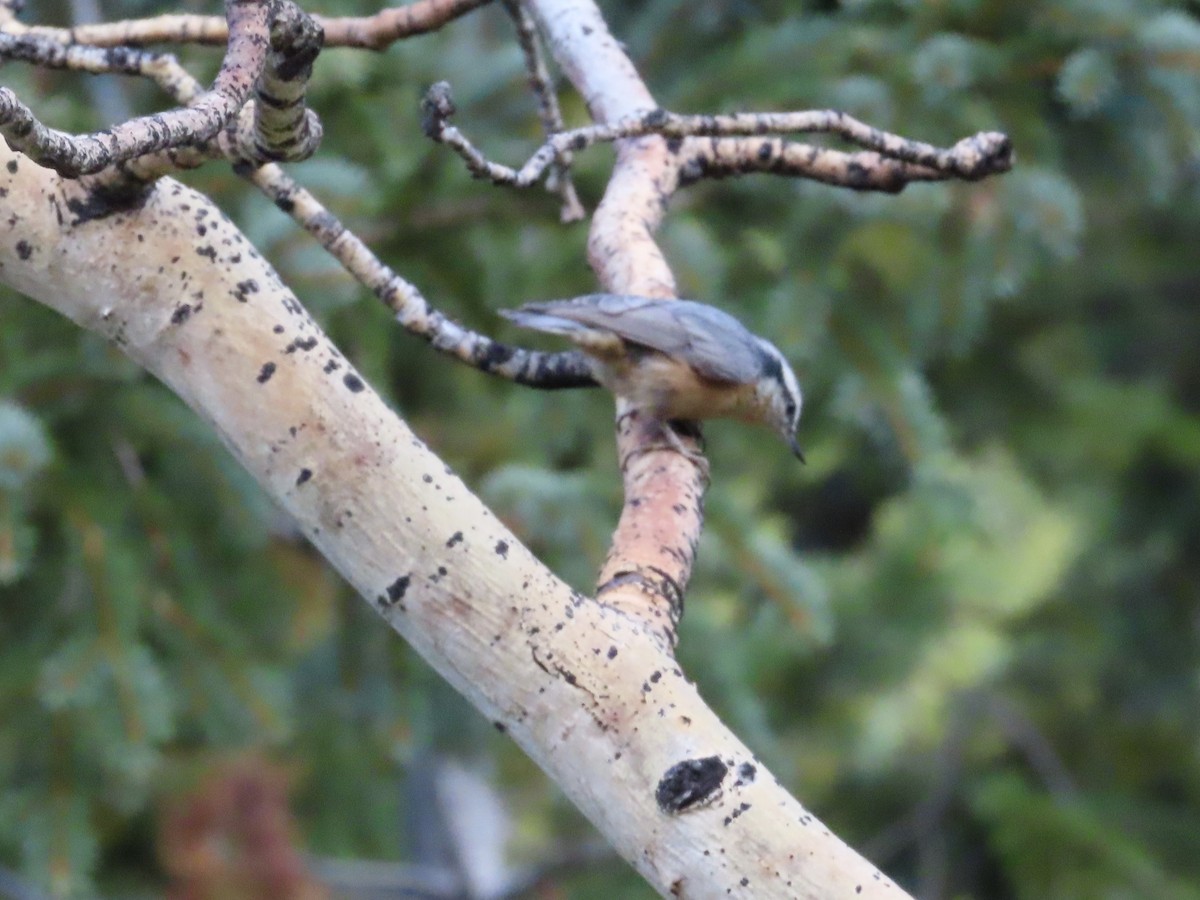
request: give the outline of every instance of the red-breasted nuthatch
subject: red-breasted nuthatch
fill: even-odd
[[[798,458],[805,459],[795,436],[802,399],[796,376],[780,351],[770,342],[749,332],[737,319],[712,306],[688,300],[659,300],[636,296],[593,294],[571,299],[531,303],[514,310],[501,310],[501,314],[523,327],[568,337],[593,360],[596,380],[620,398],[659,421],[731,418],[767,425],[781,435]]]

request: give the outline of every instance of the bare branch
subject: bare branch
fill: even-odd
[[[423,127],[427,136],[450,147],[463,158],[470,172],[495,184],[527,187],[538,182],[551,166],[594,144],[656,134],[677,141],[687,138],[706,137],[743,140],[692,144],[682,177],[690,181],[707,174],[724,175],[748,171],[766,171],[812,178],[850,187],[899,191],[897,179],[926,180],[953,178],[975,180],[1012,168],[1012,148],[1008,136],[994,132],[981,132],[945,149],[874,129],[843,113],[831,110],[784,113],[746,113],[727,115],[678,115],[658,108],[611,124],[600,124],[563,131],[550,137],[519,170],[491,161],[448,121],[456,112],[449,84],[441,81],[430,88],[423,101]],[[830,133],[869,149],[874,155],[852,154],[801,144],[786,145],[765,135],[780,133]],[[745,140],[751,136],[764,136],[754,141]]]
[[[556,93],[547,67],[536,27],[520,0],[504,0],[504,7],[514,21],[520,46],[524,55],[528,72],[528,83],[538,102],[539,114],[545,133],[549,138],[565,129]],[[563,203],[560,219],[565,223],[581,220],[586,213],[579,200],[570,174],[571,156],[569,150],[555,162],[547,179],[547,189],[559,192]]]
[[[430,342],[435,348],[485,372],[545,390],[595,385],[587,358],[577,352],[545,353],[508,346],[458,325],[430,307],[417,288],[388,268],[317,200],[274,165],[256,171],[251,168],[279,158],[296,159],[312,153],[321,134],[315,115],[303,107],[306,83],[321,45],[321,32],[312,19],[290,2],[274,3],[270,23],[270,47],[257,88],[257,102],[248,103],[216,138],[183,146],[174,146],[124,160],[88,180],[87,187],[104,205],[132,195],[151,180],[183,168],[193,168],[213,159],[227,158],[304,227],[359,281],[373,290],[392,310],[403,327]],[[170,55],[132,49],[70,46],[26,33],[18,35],[0,34],[0,54],[56,68],[150,76],[179,103],[202,94],[201,85]]]
[[[223,17],[186,14],[171,14],[142,19],[76,26],[70,29],[41,26],[25,27],[24,33],[66,44],[73,43],[104,47],[128,46],[137,47],[167,43],[191,45],[219,45],[227,42],[228,24]],[[448,22],[486,4],[491,0],[419,0],[403,6],[387,9],[366,17],[313,17],[325,32],[325,45],[331,47],[350,47],[380,51],[399,40],[436,30]]]
[[[640,416],[617,404],[617,448],[625,496],[608,555],[596,578],[605,603],[633,617],[666,648],[673,647],[677,637],[675,618],[691,575],[703,518],[704,474],[685,454],[654,449],[661,442],[661,429],[649,428]],[[602,287],[609,292],[669,298],[677,293],[673,273],[654,237],[678,178],[678,160],[661,138],[653,137],[616,143],[616,163],[589,230],[588,259]],[[595,3],[588,0],[527,0],[557,62],[600,126],[636,117],[659,107]]]
[[[584,355],[576,351],[547,353],[510,346],[463,327],[432,308],[417,287],[403,278],[377,258],[366,244],[347,228],[308,191],[299,185],[278,166],[267,165],[242,173],[308,232],[357,280],[372,291],[395,315],[402,327],[427,341],[436,349],[484,372],[540,389],[556,389],[595,386],[590,364]]]
[[[172,55],[120,47],[92,47],[62,44],[25,31],[18,33],[0,32],[0,58],[19,60],[47,68],[85,72],[91,74],[120,74],[150,78],[179,106],[185,106],[203,93],[203,87]],[[170,172],[194,168],[226,155],[216,140],[193,146],[172,147],[121,161],[93,176],[83,176],[94,190],[108,194],[123,194]]]
[[[181,169],[195,168],[210,160],[223,158],[255,164],[278,160],[296,161],[309,157],[318,147],[323,132],[317,115],[304,106],[307,82],[311,76],[312,64],[321,47],[321,31],[314,21],[288,0],[272,4],[269,29],[271,50],[264,60],[256,88],[257,101],[245,104],[214,139],[179,142],[166,148],[120,160],[96,177],[95,185],[107,190],[121,190]],[[87,72],[138,75],[150,78],[183,107],[203,94],[203,87],[170,55],[119,47],[108,48],[65,45],[27,33],[17,34],[0,33],[0,56],[30,62],[41,66]]]
[[[842,112],[833,109],[783,113],[745,113],[711,116],[683,116],[657,110],[644,117],[642,127],[669,138],[704,136],[746,136],[793,133],[825,133],[832,134],[886,157],[922,166],[947,175],[973,181],[1010,169],[1012,162],[1011,142],[1006,135],[995,132],[982,132],[959,141],[953,147],[945,149],[873,128]]]
[[[46,68],[78,71],[93,74],[120,74],[150,78],[180,105],[186,105],[203,92],[202,86],[181,66],[173,55],[123,48],[104,48],[62,44],[45,40],[23,33],[0,32],[0,59],[18,60]]]
[[[936,170],[885,157],[873,151],[847,152],[796,142],[789,142],[777,138],[725,138],[695,139],[687,142],[682,152],[685,157],[680,174],[680,185],[685,186],[706,178],[717,178],[754,173],[764,173],[804,178],[855,190],[897,193],[911,182],[945,180],[951,176]]]
[[[164,54],[121,47],[91,47],[63,44],[26,32],[15,33],[0,32],[0,58],[20,60],[48,68],[85,72],[91,74],[121,74],[151,78],[177,105],[185,106],[203,93],[203,86],[181,65],[173,54]],[[82,176],[91,179],[91,187],[103,193],[123,193],[169,172],[197,167],[210,160],[222,157],[224,153],[214,140],[201,145],[169,148],[121,162],[95,176]]]
[[[190,106],[135,119],[98,134],[74,136],[43,126],[9,88],[0,88],[0,131],[12,149],[19,150],[39,164],[49,167],[69,178],[92,173],[119,162],[180,145],[189,145],[211,139],[244,105],[261,70],[267,47],[267,4],[261,0],[225,0],[231,33],[225,58],[211,90],[197,97]]]
[[[310,157],[320,145],[322,130],[318,116],[305,106],[306,88],[312,73],[312,66],[322,47],[323,33],[319,25],[290,0],[274,5],[270,26],[270,51],[256,89],[256,101],[253,105],[253,154],[239,153],[244,158],[256,161],[298,161]]]
[[[225,17],[187,14],[169,14],[142,19],[77,25],[72,28],[38,25],[23,27],[22,33],[35,38],[48,40],[64,44],[76,44],[99,47],[143,47],[158,44],[203,45],[218,46],[227,43],[229,31]]]
[[[403,6],[384,10],[372,16],[360,18],[319,19],[326,32],[326,45],[353,47],[372,50],[383,50],[398,40],[434,31],[450,21],[490,2],[490,0],[419,0]]]

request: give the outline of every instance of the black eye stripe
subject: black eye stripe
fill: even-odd
[[[772,354],[764,351],[760,355],[762,370],[764,376],[769,377],[782,384],[783,380],[782,366],[780,360]]]
[[[775,381],[783,401],[786,420],[790,423],[796,420],[798,412],[798,397],[789,385],[790,379],[785,376],[784,363],[779,355],[770,351],[767,347],[760,346],[759,358],[761,367],[761,378]]]

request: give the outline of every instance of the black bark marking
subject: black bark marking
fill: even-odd
[[[310,338],[298,339],[293,341],[286,346],[284,352],[288,354],[292,354],[298,350],[310,351],[316,347],[318,343],[317,338],[309,337]]]
[[[515,349],[496,341],[490,341],[474,354],[476,361],[486,370],[491,370],[509,361],[516,353]]]
[[[272,362],[268,362],[263,364],[257,379],[260,384],[265,383],[270,379],[276,370],[276,364]]]
[[[669,814],[677,814],[707,799],[718,789],[728,770],[724,762],[717,756],[685,760],[669,768],[657,786],[655,797],[660,810]]]
[[[724,818],[723,825],[727,827],[729,825],[742,814],[751,808],[750,804],[742,802],[732,813],[732,814]]]
[[[302,468],[299,473],[295,483],[297,487],[310,480],[313,474],[312,470],[308,468]]]
[[[19,240],[15,246],[16,252],[21,260],[28,260],[33,252],[33,248],[26,240]]]
[[[496,544],[494,549],[496,554],[500,556],[502,559],[506,559],[508,554],[509,546],[507,542],[503,540],[499,540]]]
[[[386,590],[387,600],[389,606],[395,605],[399,603],[405,595],[411,580],[411,576],[406,574],[397,578]]]
[[[356,393],[363,391],[365,389],[365,385],[359,377],[352,373],[347,373],[343,379],[344,384],[351,392]]]
[[[463,541],[464,537],[463,533],[460,531],[456,531],[449,539],[446,544],[447,548],[451,548]]]
[[[132,186],[112,187],[95,187],[84,194],[83,198],[75,197],[66,201],[67,208],[75,217],[70,224],[75,226],[91,221],[101,219],[118,212],[140,208],[151,193],[151,185],[141,183]],[[56,204],[56,213],[61,217]]]
[[[243,303],[248,302],[248,295],[259,292],[259,287],[255,279],[247,279],[236,284],[233,295],[238,301]]]

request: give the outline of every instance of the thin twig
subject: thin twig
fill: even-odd
[[[77,25],[71,28],[43,25],[21,26],[21,33],[31,37],[66,44],[74,44],[98,47],[144,47],[157,44],[200,45],[217,46],[224,45],[228,39],[228,23],[223,16],[184,14],[167,14],[149,18]]]
[[[24,61],[44,68],[78,71],[90,74],[122,74],[150,78],[182,107],[203,93],[203,87],[179,63],[174,55],[126,48],[107,48],[60,44],[43,40],[30,35],[0,32],[0,59]]]
[[[520,0],[504,0],[503,5],[515,24],[519,44],[525,58],[529,86],[537,99],[540,119],[547,138],[564,131],[564,124],[555,89],[545,60],[545,56],[535,24]],[[582,220],[586,213],[577,195],[570,173],[572,158],[569,151],[556,160],[547,179],[547,189],[559,193],[563,203],[560,218],[565,223]]]
[[[327,46],[352,47],[383,51],[396,41],[436,30],[452,20],[487,4],[491,0],[419,0],[406,5],[381,11],[373,16],[358,18],[317,19],[326,32]]]
[[[510,346],[463,327],[432,307],[417,288],[379,260],[365,243],[346,227],[308,191],[298,184],[278,166],[269,164],[255,169],[243,168],[239,171],[307,231],[359,282],[370,289],[395,315],[398,322],[408,331],[428,341],[434,348],[484,372],[540,389],[556,389],[592,386],[596,385],[588,359],[576,351],[548,353]]]
[[[655,134],[674,140],[698,137],[743,137],[790,133],[831,133],[875,152],[881,158],[905,163],[933,173],[935,177],[975,180],[1012,168],[1012,147],[1007,135],[986,131],[967,138],[946,149],[875,129],[840,111],[822,110],[785,113],[745,113],[726,115],[680,115],[658,109],[614,123],[580,127],[551,136],[519,170],[491,161],[449,122],[455,111],[451,90],[445,81],[432,85],[422,103],[424,131],[429,137],[450,147],[463,158],[470,172],[495,184],[527,187],[537,182],[562,155],[601,143]],[[833,166],[818,167],[832,183],[854,186],[869,182],[872,176],[857,169],[875,162],[872,157],[858,156],[847,169],[846,182],[834,180]],[[914,177],[930,180],[928,172],[914,172]],[[808,175],[802,165],[795,174]],[[893,179],[898,171],[893,167],[888,174]],[[753,145],[761,151],[763,142]],[[730,149],[734,157],[743,155]]]
[[[717,178],[754,173],[764,173],[804,178],[855,190],[897,193],[911,182],[947,180],[947,174],[923,166],[888,158],[873,151],[847,152],[773,137],[769,138],[714,138],[689,140],[683,152],[687,159],[681,164],[680,185],[685,186],[705,178]]]
[[[23,33],[65,44],[71,43],[107,47],[125,46],[136,47],[167,43],[186,45],[222,45],[228,38],[227,22],[223,17],[187,14],[170,14],[148,18],[78,26],[70,29],[41,26],[23,27]],[[448,22],[486,4],[491,0],[418,0],[412,3],[384,10],[368,17],[313,17],[324,30],[328,47],[350,47],[380,51],[399,40],[436,30]]]

